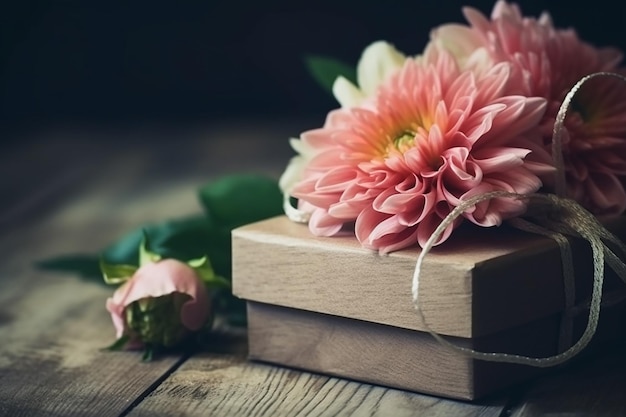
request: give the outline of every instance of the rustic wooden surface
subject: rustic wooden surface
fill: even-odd
[[[225,329],[217,333],[207,350],[190,355],[169,355],[150,363],[142,363],[138,352],[111,352],[100,350],[113,341],[114,332],[103,303],[112,290],[69,274],[46,272],[34,267],[35,261],[66,253],[94,252],[139,225],[199,212],[195,191],[198,186],[223,174],[244,171],[279,175],[291,153],[285,139],[307,126],[295,124],[268,125],[243,123],[185,130],[133,129],[95,133],[89,130],[57,130],[40,132],[0,154],[0,254],[0,416],[381,416],[508,416],[523,417],[549,415],[586,416],[609,416],[626,415],[623,393],[626,389],[626,345],[622,343],[603,347],[595,356],[578,360],[571,365],[477,402],[462,402],[356,382],[247,360],[247,335],[243,329]]]

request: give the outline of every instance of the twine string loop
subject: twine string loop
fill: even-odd
[[[626,264],[612,249],[618,250],[626,260],[626,245],[604,227],[596,217],[581,206],[577,202],[566,197],[566,180],[562,148],[562,137],[566,115],[573,98],[585,82],[595,77],[606,76],[615,77],[626,82],[626,77],[619,74],[607,72],[599,72],[585,76],[574,85],[564,99],[557,114],[554,126],[552,140],[552,152],[555,169],[555,194],[544,193],[521,194],[505,191],[494,191],[474,196],[463,201],[447,215],[426,242],[416,261],[411,290],[415,309],[423,327],[442,345],[479,360],[513,363],[541,367],[549,367],[564,363],[580,353],[590,342],[596,331],[600,315],[605,263],[626,283]],[[527,201],[528,218],[519,217],[507,220],[509,224],[518,229],[546,236],[556,241],[560,249],[564,281],[565,306],[561,322],[559,341],[559,353],[548,357],[538,358],[515,354],[477,351],[473,349],[462,347],[448,341],[429,327],[419,304],[419,291],[420,275],[424,259],[446,228],[467,210],[482,202],[495,198],[509,198]],[[571,345],[573,316],[575,309],[575,281],[572,251],[568,237],[584,238],[590,244],[593,261],[593,282],[587,325],[581,337]]]

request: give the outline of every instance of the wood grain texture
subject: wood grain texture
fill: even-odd
[[[184,357],[173,355],[149,364],[140,363],[138,352],[104,352],[99,349],[113,341],[113,328],[103,303],[112,290],[68,275],[43,272],[32,267],[34,261],[62,254],[96,251],[133,228],[146,223],[199,212],[195,194],[197,186],[227,172],[262,172],[278,176],[291,154],[285,140],[302,130],[297,126],[245,124],[179,132],[150,129],[125,132],[124,148],[111,150],[105,136],[88,132],[58,133],[39,149],[23,149],[1,156],[2,191],[13,195],[10,204],[0,207],[0,401],[0,416],[14,417],[31,416],[291,416],[506,416],[512,411],[516,417],[552,415],[622,415],[625,367],[621,356],[625,346],[617,346],[605,356],[581,360],[575,367],[550,374],[524,386],[484,401],[470,403],[451,400],[249,361],[245,334],[233,332],[218,333],[206,350],[181,363]],[[68,135],[86,141],[95,140],[84,148],[69,146]],[[36,156],[43,164],[37,174],[28,167],[29,158]],[[77,176],[62,166],[80,157]],[[98,156],[83,151],[68,155],[68,149],[99,149]],[[22,177],[22,183],[11,182]]]
[[[312,312],[248,301],[249,355],[252,359],[385,386],[458,399],[472,400],[504,392],[515,384],[549,371],[532,367],[475,360],[441,345],[427,333]],[[546,357],[557,353],[559,316],[552,316],[481,338],[469,339],[447,337],[452,344],[485,352],[499,352],[525,355],[535,357]],[[594,345],[613,340],[626,323],[623,305],[604,312],[601,324],[596,335]],[[584,317],[578,317],[575,336],[580,337],[586,321]]]
[[[292,223],[284,215],[233,230],[233,292],[243,299],[312,311],[416,330],[426,330],[415,314],[411,292],[411,282],[418,253],[418,249],[408,249],[385,255],[379,255],[361,247],[354,237],[349,235],[325,238],[313,236],[305,225]],[[563,280],[559,253],[555,242],[547,238],[504,228],[477,228],[469,226],[458,230],[446,244],[431,251],[424,261],[420,282],[420,305],[429,326],[437,333],[467,338],[485,335],[557,313],[563,309]],[[576,242],[573,246],[575,256],[579,298],[589,294],[591,257],[585,254],[584,242]],[[620,218],[615,228],[623,235],[626,231],[626,218]],[[614,277],[608,277],[607,286],[623,285]]]
[[[16,230],[24,223],[42,216],[59,206],[69,194],[77,192],[88,180],[98,173],[98,168],[111,158],[113,150],[97,141],[86,141],[81,135],[74,133],[67,133],[60,137],[53,135],[24,139],[31,146],[21,146],[15,145],[7,150],[0,157],[0,193],[3,197],[0,206],[0,231]],[[76,156],[89,154],[88,158]]]
[[[425,333],[378,324],[248,301],[249,354],[251,359],[264,361],[317,372],[411,391],[463,399],[474,399],[473,366],[471,359],[442,348],[431,336]],[[468,347],[467,339],[453,338],[453,342]]]
[[[177,205],[158,200],[162,194],[148,195],[142,191],[142,165],[137,158],[136,164],[123,164],[92,183],[95,187],[67,198],[64,205],[1,239],[0,250],[7,258],[0,267],[0,339],[3,343],[0,347],[0,416],[108,416],[120,414],[175,365],[181,356],[171,356],[150,364],[142,363],[138,352],[105,352],[101,350],[115,340],[114,330],[103,304],[114,289],[63,274],[54,274],[34,269],[34,261],[69,253],[94,253],[144,220],[134,213],[138,202],[165,208],[176,214],[193,210],[193,196],[186,201],[173,190],[164,194],[177,198]],[[118,213],[114,219],[110,212]]]
[[[137,352],[107,352],[100,350],[114,341],[114,335],[108,315],[104,310],[103,301],[111,292],[89,283],[78,283],[72,278],[41,278],[49,281],[40,283],[13,302],[4,302],[1,311],[4,323],[0,326],[0,338],[3,342],[0,353],[0,416],[105,416],[118,415],[175,365],[180,357],[171,356],[150,364],[142,363]],[[24,277],[18,274],[17,279]]]
[[[244,125],[230,130],[214,127],[202,131],[170,132],[141,131],[124,133],[128,138],[122,147],[111,149],[108,140],[96,140],[90,132],[53,135],[31,143],[31,148],[14,148],[11,155],[2,155],[4,178],[22,178],[24,182],[8,183],[1,189],[11,197],[7,206],[2,208],[0,251],[3,255],[0,273],[0,416],[113,416],[122,414],[165,376],[181,359],[181,355],[173,355],[149,364],[141,363],[139,352],[104,352],[100,349],[114,342],[114,330],[104,304],[114,289],[83,281],[73,276],[42,271],[33,268],[36,261],[61,255],[81,253],[93,254],[128,232],[144,224],[202,213],[196,194],[198,186],[234,169],[277,176],[291,153],[287,145],[282,153],[265,146],[271,135],[284,135],[286,145],[288,136],[287,127],[269,130],[259,125],[256,130]],[[224,157],[232,147],[241,148],[231,157]]]
[[[500,416],[505,401],[501,398],[482,403],[464,403],[377,386],[281,367],[246,361],[242,351],[236,354],[212,351],[199,354],[189,359],[173,373],[134,409],[128,417],[169,416],[251,416],[285,417],[308,416],[429,416],[452,416],[456,415],[493,417]]]

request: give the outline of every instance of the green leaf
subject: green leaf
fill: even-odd
[[[201,274],[200,273],[200,277],[207,287],[212,288],[224,288],[229,289],[231,288],[231,284],[229,280],[223,277],[216,274],[209,276]]]
[[[122,349],[130,339],[130,336],[126,335],[123,335],[112,344],[104,349],[106,350],[113,351],[117,351]]]
[[[283,197],[277,181],[271,178],[259,175],[247,174],[239,174],[224,177],[206,185],[199,190],[199,197],[210,219],[220,227],[229,229],[260,220],[282,214],[282,201]]]
[[[205,256],[209,257],[216,274],[226,277],[230,276],[231,265],[230,230],[215,225],[207,216],[201,215],[171,220],[144,226],[124,236],[103,252],[103,260],[109,264],[139,265],[141,243],[145,232],[146,250],[163,258],[173,258],[185,262]]]
[[[68,255],[64,255],[35,262],[35,266],[39,269],[56,272],[64,272],[75,274],[84,279],[96,281],[102,283],[102,274],[99,265],[99,258],[97,254],[72,254]]]
[[[204,255],[202,248],[198,246],[199,240],[206,240],[210,230],[209,223],[205,216],[193,216],[195,217],[165,221],[160,223],[145,225],[125,235],[102,251],[102,257],[107,264],[122,264],[139,266],[141,257],[145,257],[145,261],[166,257],[175,258],[182,261]]]
[[[110,264],[103,260],[102,258],[100,262],[100,267],[101,273],[106,284],[115,285],[123,283],[130,279],[137,269],[137,266],[132,265],[118,264]]]
[[[238,174],[224,177],[206,185],[198,190],[198,196],[205,210],[205,215],[201,215],[146,225],[126,234],[102,250],[99,254],[89,255],[70,255],[39,262],[38,267],[46,269],[78,273],[104,284],[103,275],[108,282],[121,283],[125,277],[130,276],[138,268],[141,255],[157,255],[163,258],[173,258],[185,262],[207,256],[213,271],[200,267],[200,274],[208,285],[217,288],[229,288],[232,270],[231,230],[245,224],[282,214],[282,194],[275,179],[253,174]]]
[[[344,77],[354,84],[356,84],[356,68],[336,59],[315,55],[306,55],[304,61],[308,70],[316,81],[326,90],[331,93],[333,85],[337,77],[342,76]]]
[[[200,188],[198,195],[207,215],[204,229],[198,226],[190,232],[196,235],[198,242],[197,247],[201,247],[210,259],[216,274],[230,279],[232,271],[231,229],[250,223],[283,214],[282,201],[283,197],[276,180],[265,176],[250,174],[236,174],[223,177]]]
[[[190,267],[195,268],[200,268],[204,267],[207,262],[207,258],[208,257],[204,256],[202,258],[194,259],[187,261],[187,263]],[[214,271],[210,267],[210,269],[212,273]],[[210,264],[209,263],[209,268],[210,266]]]
[[[162,259],[161,255],[152,251],[148,250],[150,240],[147,231],[144,227],[143,232],[143,239],[140,245],[139,250],[139,266],[145,265],[149,263],[157,262]]]
[[[139,250],[141,243],[144,238],[144,233],[143,228],[140,228],[128,233],[104,249],[102,253],[102,257],[107,263],[114,264],[138,265],[139,259]]]
[[[205,256],[198,259],[194,259],[187,262],[187,264],[193,268],[198,274],[200,278],[208,288],[230,288],[231,286],[229,281],[215,273],[208,258]]]
[[[212,223],[206,216],[194,216],[194,217],[172,220],[153,225],[146,227],[146,232],[149,237],[149,243],[148,247],[151,252],[157,253],[163,257],[175,258],[184,261],[201,257],[206,255],[205,247],[210,244],[214,228]]]
[[[145,362],[150,362],[153,360],[154,356],[154,348],[150,346],[147,346],[143,352],[142,355],[142,361]]]

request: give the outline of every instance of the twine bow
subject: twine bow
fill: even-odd
[[[502,191],[495,191],[475,196],[464,201],[448,214],[427,241],[417,259],[412,282],[412,295],[417,314],[424,328],[441,344],[476,359],[494,362],[503,362],[529,365],[537,367],[549,367],[564,363],[579,353],[589,344],[595,333],[599,320],[602,301],[605,261],[626,284],[626,265],[613,251],[610,246],[614,247],[626,258],[626,246],[600,223],[597,218],[574,201],[566,197],[566,187],[561,138],[565,118],[572,99],[585,82],[599,76],[615,77],[626,82],[626,77],[615,73],[597,72],[586,76],[579,80],[567,94],[558,111],[553,131],[552,144],[552,152],[556,169],[555,194],[541,193],[524,194]],[[419,286],[421,269],[424,258],[447,227],[466,210],[480,203],[494,198],[509,198],[528,201],[528,205],[540,213],[532,216],[532,222],[520,217],[508,220],[511,225],[522,230],[540,234],[554,239],[559,245],[564,276],[565,310],[561,323],[560,340],[560,353],[549,357],[539,358],[503,353],[482,352],[456,345],[445,339],[430,328],[427,323],[419,304]],[[575,297],[573,261],[569,242],[566,236],[581,237],[589,242],[592,250],[593,262],[593,284],[587,326],[579,340],[568,348],[571,337],[572,319],[571,315]]]

